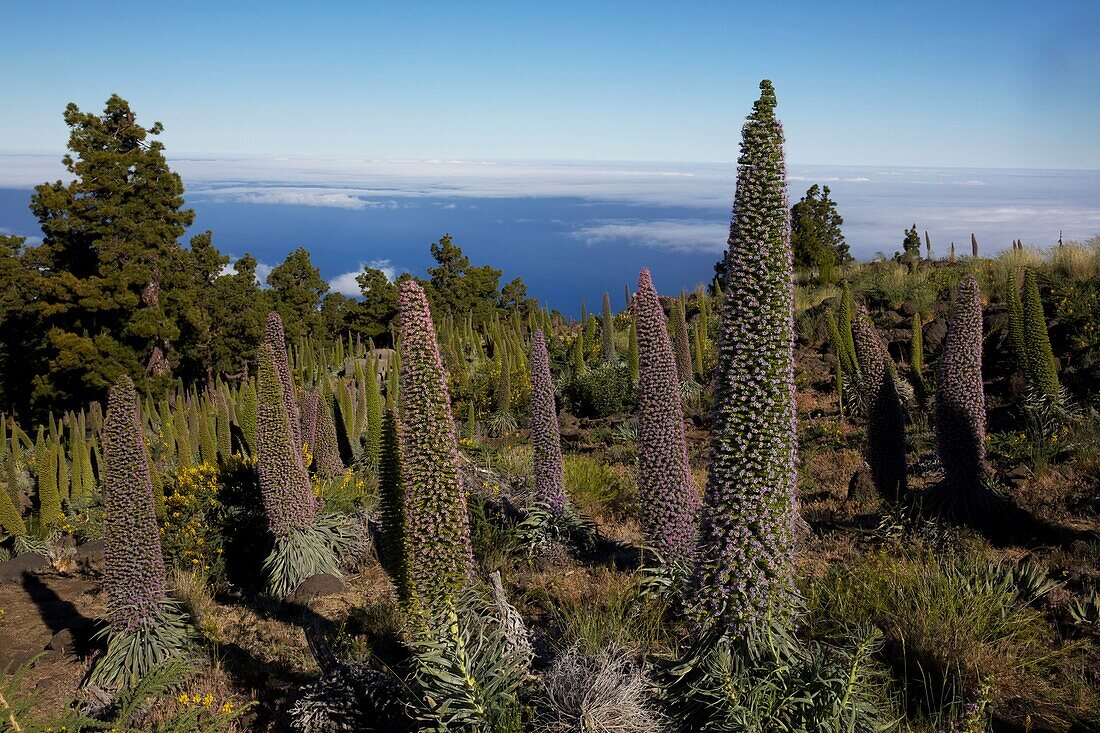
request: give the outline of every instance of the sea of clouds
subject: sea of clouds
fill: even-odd
[[[676,163],[540,161],[401,160],[314,156],[182,156],[170,156],[170,165],[185,179],[188,202],[317,207],[350,211],[391,211],[428,205],[442,209],[490,207],[502,199],[568,199],[592,207],[592,216],[579,215],[576,205],[563,225],[565,237],[592,247],[654,248],[667,253],[720,253],[725,245],[736,171],[733,163]],[[945,254],[951,242],[968,252],[971,232],[976,236],[984,253],[998,252],[1020,238],[1029,246],[1047,247],[1063,239],[1084,239],[1100,235],[1100,171],[924,168],[891,166],[859,167],[790,164],[788,170],[790,197],[796,201],[811,184],[828,185],[845,221],[843,230],[856,258],[896,251],[909,224],[929,232],[935,253]],[[66,178],[58,152],[0,152],[0,188],[28,188],[45,180]],[[354,277],[364,263],[347,262],[360,268],[331,278],[333,288],[350,295],[358,292]],[[613,217],[597,215],[605,203],[619,204]],[[393,274],[401,269],[388,259],[373,263]]]

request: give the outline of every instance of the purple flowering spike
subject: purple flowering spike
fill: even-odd
[[[700,498],[691,474],[685,437],[679,373],[668,333],[666,319],[647,267],[642,270],[632,307],[637,326],[639,368],[637,418],[638,424],[638,484],[643,527],[648,543],[667,560],[689,560],[694,549]]]
[[[867,413],[866,458],[876,490],[884,498],[891,501],[899,499],[907,490],[905,415],[896,386],[895,377],[885,345],[875,329],[865,308],[861,305],[852,323],[853,342],[860,376],[860,388],[864,391],[867,401]]]
[[[285,411],[290,423],[290,431],[298,463],[301,464],[303,460],[303,439],[300,415],[291,373],[282,320],[277,312],[273,311],[268,314],[263,341],[271,347]]]
[[[560,515],[566,510],[566,498],[564,490],[563,463],[560,441],[558,416],[555,401],[555,395],[549,365],[549,360],[544,333],[541,329],[536,329],[532,338],[530,365],[531,379],[531,423],[536,490],[539,501],[555,514]]]
[[[292,530],[310,528],[313,524],[316,504],[307,473],[301,462],[301,452],[295,448],[291,431],[292,424],[298,424],[297,418],[291,423],[287,413],[277,366],[277,359],[269,343],[265,342],[260,345],[259,356],[257,431],[257,467],[263,505],[270,530],[278,537],[287,536]]]
[[[760,627],[770,609],[781,617],[789,613],[793,591],[792,581],[796,443],[793,365],[793,275],[782,127],[773,110],[777,102],[770,81],[760,82],[761,94],[743,129],[728,248],[725,259],[727,290],[724,297],[715,376],[708,478],[702,511],[694,577],[695,615],[699,623],[717,622],[734,632]]]
[[[317,411],[315,435],[316,444],[313,449],[315,471],[323,478],[331,480],[341,475],[345,468],[340,455],[334,412],[334,397],[326,380],[317,399]]]
[[[969,275],[958,284],[953,311],[949,324],[942,355],[937,366],[937,389],[935,403],[935,430],[938,454],[948,483],[957,490],[982,487],[989,473],[985,447],[985,402],[982,377],[983,326],[979,287],[974,275]]]
[[[444,603],[464,588],[472,575],[473,562],[466,494],[462,481],[458,448],[446,379],[427,298],[417,282],[408,279],[400,285],[399,296],[400,340],[399,433],[402,490],[405,516],[405,569],[411,605],[430,609]]]
[[[108,616],[113,629],[130,630],[154,622],[162,609],[166,596],[166,574],[156,516],[153,489],[142,427],[138,411],[138,398],[131,379],[123,375],[110,391],[107,413],[103,428],[105,459],[104,494],[105,515],[104,584],[107,594]]]

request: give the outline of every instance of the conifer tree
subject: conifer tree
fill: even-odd
[[[694,572],[695,616],[701,622],[715,621],[732,631],[760,628],[770,609],[780,618],[789,615],[792,584],[796,436],[793,369],[793,279],[782,127],[774,112],[776,100],[771,81],[761,81],[761,95],[743,128],[728,251],[725,260],[727,279],[714,381],[714,400],[709,468]]]

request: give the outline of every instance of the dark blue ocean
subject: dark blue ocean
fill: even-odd
[[[360,263],[373,263],[423,276],[433,263],[429,244],[449,233],[474,265],[489,264],[503,271],[501,284],[521,276],[532,295],[550,307],[576,315],[584,298],[590,310],[598,310],[604,291],[610,292],[616,310],[621,306],[625,284],[634,289],[640,269],[649,266],[662,292],[673,292],[709,281],[717,254],[706,251],[669,251],[650,246],[636,247],[610,241],[590,244],[574,234],[584,222],[652,217],[697,221],[699,209],[650,206],[640,213],[638,205],[588,202],[582,199],[556,198],[480,199],[475,202],[434,199],[404,201],[394,208],[346,209],[301,205],[216,202],[197,195],[187,201],[197,214],[190,234],[212,229],[217,248],[236,257],[247,252],[270,267],[279,264],[295,247],[305,247],[325,279],[334,280],[342,274],[360,270]],[[0,189],[0,227],[25,235],[41,234],[28,208],[29,190]],[[714,221],[728,220],[728,213],[721,209],[711,212]],[[720,236],[713,246],[720,251],[725,239]]]
[[[191,156],[169,159],[185,181],[187,204],[197,212],[192,234],[210,229],[221,252],[237,257],[247,252],[259,260],[261,277],[297,247],[305,247],[334,290],[356,295],[354,276],[367,263],[392,275],[405,271],[424,277],[432,262],[428,245],[449,233],[474,265],[489,264],[503,271],[501,283],[521,276],[533,296],[564,313],[578,315],[582,298],[596,311],[606,290],[616,308],[622,307],[624,285],[635,285],[641,267],[650,267],[659,291],[672,294],[709,281],[726,242],[736,169],[733,164],[444,161],[382,161],[336,158],[220,157]],[[993,254],[1021,238],[1028,247],[1047,248],[1062,238],[1084,240],[1100,234],[1100,171],[1064,171],[791,165],[788,170],[790,198],[796,201],[811,184],[828,185],[844,219],[843,231],[857,260],[899,249],[907,226],[929,231],[935,255],[946,255],[952,241],[968,253],[971,232],[977,236],[983,254]],[[58,154],[0,152],[0,231],[38,238],[41,233],[27,207],[33,184],[63,176]]]

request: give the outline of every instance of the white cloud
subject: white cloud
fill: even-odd
[[[582,228],[572,232],[571,236],[592,245],[611,243],[622,243],[650,247],[678,252],[704,252],[719,253],[725,249],[729,232],[727,223],[703,220],[613,220]]]
[[[331,290],[349,297],[360,297],[360,288],[355,278],[363,271],[361,270],[344,273],[328,281]]]
[[[362,273],[365,267],[369,267],[380,270],[390,282],[393,282],[397,274],[397,269],[388,258],[368,261],[367,263],[359,262],[357,270],[341,274],[328,281],[331,290],[349,297],[360,298],[361,292],[356,277]]]

